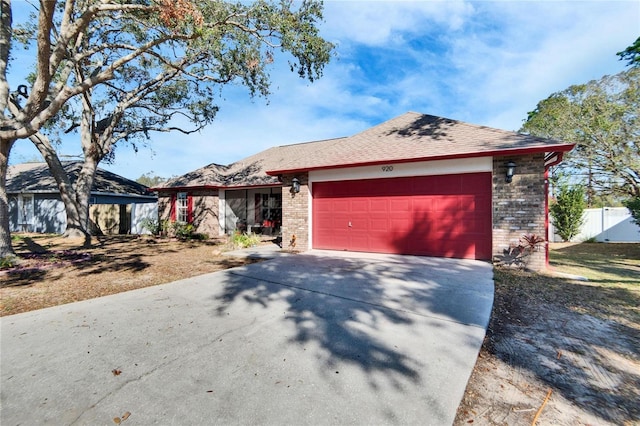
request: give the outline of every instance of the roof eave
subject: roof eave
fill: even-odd
[[[216,189],[220,189],[224,186],[216,185],[196,185],[192,186],[186,185],[181,186],[159,187],[148,188],[150,191],[159,192],[177,191],[190,190]]]
[[[394,159],[355,163],[341,164],[303,168],[265,171],[268,175],[275,176],[286,174],[299,173],[312,171],[358,167],[417,162],[471,158],[533,154],[544,152],[569,152],[576,144],[559,144],[551,146],[542,146],[523,148],[502,149],[489,151],[476,152],[446,155],[423,157],[419,157],[408,159]]]
[[[133,198],[148,199],[157,199],[157,196],[151,194],[149,195],[126,193],[105,192],[103,191],[91,191],[90,194],[92,196],[98,196],[121,197]]]
[[[232,186],[232,185],[223,187],[220,189],[229,190],[243,189],[254,188],[277,187],[281,187],[282,183],[278,182],[279,183],[265,184],[246,185]]]
[[[151,190],[161,192],[177,192],[182,191],[205,190],[224,190],[245,189],[249,188],[270,187],[279,187],[283,184],[279,182],[277,183],[267,183],[248,185],[207,185],[189,186],[171,187],[167,187],[151,188]]]

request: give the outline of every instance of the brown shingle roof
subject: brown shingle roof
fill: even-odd
[[[414,112],[409,112],[350,137],[323,143],[322,150],[317,146],[312,148],[313,155],[299,155],[280,168],[269,170],[272,174],[290,171],[345,167],[360,165],[398,162],[501,155],[526,151],[550,152],[570,150],[574,145],[517,133]]]
[[[303,158],[320,155],[323,149],[327,149],[331,142],[345,139],[345,138],[273,147],[226,166],[215,164],[208,165],[183,175],[169,180],[157,189],[168,188],[201,187],[237,187],[271,185],[276,185],[280,183],[276,177],[268,175],[268,171],[288,166],[292,158]]]
[[[209,186],[247,186],[277,184],[274,175],[287,172],[331,168],[349,167],[372,164],[430,160],[515,154],[525,152],[562,152],[570,150],[574,145],[517,133],[414,112],[409,112],[349,137],[274,147],[266,150],[227,166],[212,164],[167,182],[164,187]]]

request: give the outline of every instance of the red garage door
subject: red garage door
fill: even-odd
[[[491,259],[491,173],[474,173],[449,175],[313,183],[313,247],[317,249],[341,250],[422,255],[459,258]]]

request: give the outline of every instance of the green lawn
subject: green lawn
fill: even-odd
[[[612,320],[640,331],[640,244],[590,243],[578,244],[552,244],[550,248],[550,263],[552,271],[585,277],[588,281],[573,280],[553,273],[534,273],[505,268],[495,268],[494,273],[497,303],[503,298],[520,300],[523,306],[541,304],[551,305],[557,304],[577,312],[604,319]]]
[[[555,271],[587,277],[588,281],[579,282],[556,278],[544,281],[550,296],[565,303],[578,311],[599,317],[604,317],[640,327],[640,244],[632,243],[582,243],[578,244],[551,245],[550,264]]]
[[[640,285],[640,244],[630,243],[582,243],[569,245],[552,245],[550,252],[550,262],[552,267],[559,271],[586,277],[591,282],[604,285],[609,284],[621,284]]]

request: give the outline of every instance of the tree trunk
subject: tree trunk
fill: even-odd
[[[93,185],[98,164],[98,163],[93,157],[89,156],[84,158],[83,166],[78,175],[75,185],[76,203],[78,210],[80,222],[85,231],[89,231],[89,202],[91,194],[91,189]]]
[[[11,239],[9,217],[9,212],[8,197],[6,189],[6,183],[7,173],[9,154],[15,140],[0,140],[0,258],[4,258],[15,255],[12,245]]]
[[[5,113],[9,103],[9,86],[6,76],[11,42],[12,30],[11,0],[0,0],[0,112],[0,116],[3,126],[6,118]],[[10,231],[10,224],[8,198],[6,187],[6,182],[9,154],[15,140],[0,139],[0,258],[4,258],[15,254],[12,247]]]
[[[80,238],[88,236],[88,228],[83,224],[80,212],[80,207],[77,202],[76,192],[55,150],[47,137],[39,133],[35,133],[30,139],[42,155],[51,173],[57,184],[61,199],[65,207],[66,217],[66,228],[63,236],[68,237],[78,237]]]

